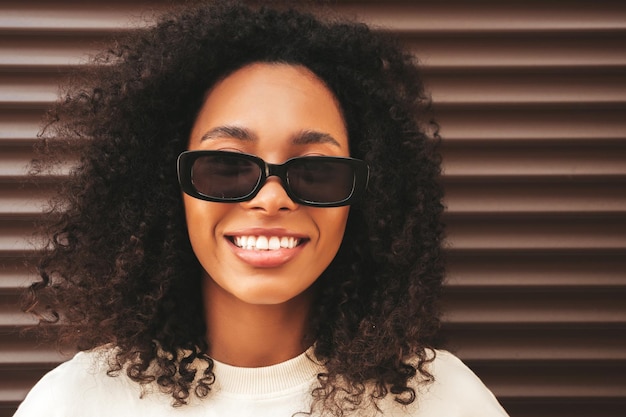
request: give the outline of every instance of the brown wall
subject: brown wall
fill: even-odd
[[[363,1],[340,1],[333,7],[397,32],[420,57],[442,129],[450,264],[446,298],[446,331],[450,347],[474,369],[493,390],[513,417],[622,416],[626,407],[626,1]],[[24,185],[24,177],[43,111],[56,98],[57,84],[68,69],[84,62],[84,54],[115,33],[138,23],[143,7],[139,1],[110,0],[85,2],[59,1],[0,1],[0,416],[9,416],[34,382],[62,358],[52,346],[38,345],[34,339],[18,337],[18,330],[32,321],[17,308],[19,290],[32,278],[24,264],[33,253],[27,239],[50,189],[45,180],[39,186]],[[158,9],[164,2],[149,2]]]

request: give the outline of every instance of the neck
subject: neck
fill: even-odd
[[[294,358],[306,350],[313,341],[306,340],[308,317],[312,301],[312,289],[308,290],[288,302],[276,305],[268,305],[250,304],[238,299],[218,286],[210,277],[205,276],[203,282],[204,309],[207,328],[207,339],[209,343],[209,355],[216,360],[230,365],[244,367],[259,367],[272,365]]]

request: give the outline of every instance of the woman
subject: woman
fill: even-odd
[[[321,20],[300,12],[222,4],[187,8],[162,18],[157,26],[134,34],[97,59],[97,65],[75,80],[66,97],[52,110],[46,149],[54,155],[65,151],[60,138],[79,138],[68,146],[80,149],[81,160],[59,200],[60,219],[51,228],[51,250],[43,256],[40,266],[42,281],[32,285],[25,307],[45,321],[62,321],[64,338],[83,352],[45,376],[31,392],[15,415],[94,416],[108,415],[261,416],[322,415],[501,416],[507,415],[477,377],[449,352],[433,350],[439,323],[437,304],[442,278],[439,165],[434,132],[428,120],[428,101],[412,57],[385,36],[372,33],[365,25]]]

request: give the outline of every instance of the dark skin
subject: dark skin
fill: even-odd
[[[314,296],[312,286],[334,257],[343,238],[349,210],[348,206],[328,208],[302,206],[289,199],[278,177],[270,177],[253,200],[233,204],[206,202],[184,195],[187,222],[193,249],[204,268],[202,289],[210,357],[235,366],[254,367],[273,365],[295,357],[308,348],[313,341],[306,339],[308,319]],[[281,163],[292,157],[308,155],[349,156],[347,132],[341,112],[334,96],[322,82],[304,67],[281,64],[256,63],[245,67],[228,76],[210,91],[192,130],[189,149],[227,150],[254,154],[271,163]],[[238,247],[235,240],[251,237],[259,241],[256,248]]]

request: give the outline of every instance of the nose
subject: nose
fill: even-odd
[[[267,215],[275,215],[281,212],[294,210],[298,208],[298,204],[293,201],[287,194],[282,184],[281,179],[276,176],[271,176],[267,178],[265,183],[253,199],[241,203],[244,208],[258,210]]]

